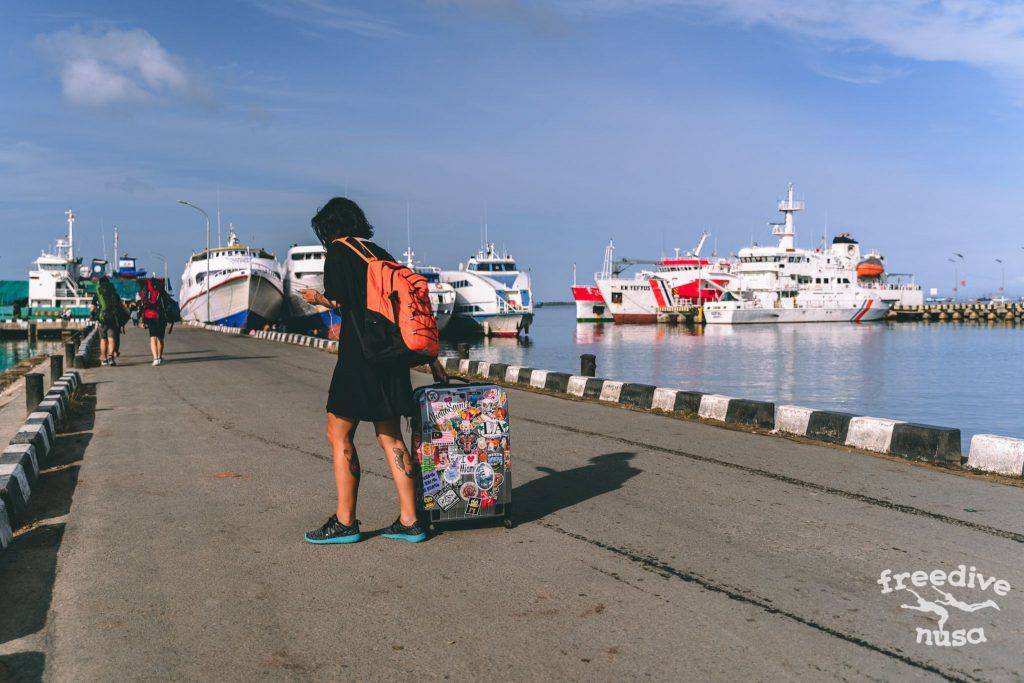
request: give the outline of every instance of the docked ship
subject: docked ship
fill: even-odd
[[[641,270],[631,278],[622,277],[620,269],[612,268],[609,276],[598,276],[597,286],[615,322],[645,324],[655,323],[660,310],[684,306],[698,306],[718,299],[727,285],[731,282],[730,264],[725,260],[702,257],[701,252],[708,238],[708,233],[704,231],[694,249],[682,255],[677,248],[673,257],[650,261],[623,260],[617,263],[625,265],[646,264],[655,266],[655,270]]]
[[[304,289],[312,289],[320,292],[324,292],[324,268],[327,249],[320,245],[293,245],[288,251],[283,267],[283,286],[285,302],[283,318],[286,328],[291,332],[323,337],[335,340],[339,339],[341,318],[337,310],[307,303],[300,294]]]
[[[65,237],[57,239],[51,251],[44,251],[34,262],[34,267],[29,273],[29,284],[28,305],[35,317],[59,317],[67,310],[75,317],[88,317],[92,294],[87,293],[83,283],[80,279],[82,260],[75,255],[74,231],[75,214],[70,209],[64,213],[67,217],[67,233]]]
[[[530,275],[520,271],[512,255],[496,252],[494,244],[488,244],[455,271],[440,271],[440,281],[453,286],[456,296],[452,319],[448,325],[451,331],[495,337],[515,337],[522,333],[527,333],[533,318],[533,306]]]
[[[278,320],[284,300],[282,279],[279,266],[274,255],[262,249],[240,245],[232,225],[229,229],[227,245],[215,247],[194,254],[185,265],[180,292],[182,318],[187,321],[206,322],[245,329],[259,329]]]
[[[456,293],[454,288],[450,283],[441,281],[441,271],[438,267],[416,264],[414,260],[415,255],[410,246],[404,253],[405,265],[415,272],[425,277],[428,284],[428,292],[433,312],[437,322],[439,332],[445,329],[452,317],[456,302]]]
[[[771,224],[772,234],[780,238],[777,247],[752,246],[739,250],[737,261],[731,269],[732,279],[719,300],[706,303],[703,307],[706,324],[717,324],[815,322],[865,322],[882,320],[891,305],[881,298],[878,287],[861,286],[858,276],[858,268],[862,262],[859,243],[846,233],[837,235],[828,249],[809,250],[795,248],[795,214],[804,209],[804,202],[796,199],[794,187],[790,183],[786,199],[779,201],[778,209],[784,216],[783,222]],[[870,268],[878,275],[877,268]]]
[[[573,274],[571,291],[576,308],[576,322],[613,322],[613,317],[597,285],[578,285],[576,277],[576,265],[573,263]],[[602,270],[594,275],[595,282],[612,277],[612,262],[614,251],[614,243],[611,239],[605,249],[602,265]]]

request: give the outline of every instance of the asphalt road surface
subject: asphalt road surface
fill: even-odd
[[[515,390],[510,391],[516,526],[447,531],[418,546],[374,537],[352,546],[312,547],[301,538],[333,512],[334,497],[323,427],[326,392],[335,357],[315,350],[182,328],[168,338],[166,365],[151,367],[142,333],[128,333],[121,367],[92,369],[74,423],[60,439],[58,462],[41,477],[32,501],[33,522],[0,557],[0,678],[65,681],[163,680],[500,679],[676,680],[893,679],[1014,680],[1024,668],[1024,489],[882,458]],[[358,513],[365,533],[393,522],[398,512],[388,471],[367,424],[358,439],[364,471]],[[879,574],[954,569],[961,564],[1011,584],[1005,596],[988,589],[921,586],[882,594]],[[982,628],[987,642],[948,647],[916,643],[916,628],[936,630],[939,614],[902,608],[924,604],[949,614],[945,632]]]

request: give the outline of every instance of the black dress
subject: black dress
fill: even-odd
[[[324,276],[325,297],[341,305],[341,329],[338,359],[331,382],[326,410],[334,415],[360,421],[381,421],[404,415],[411,416],[414,408],[409,367],[404,364],[370,364],[365,360],[356,327],[362,327],[366,312],[366,263],[346,246],[332,242],[327,249]],[[393,261],[393,257],[373,242],[364,242],[378,258]]]

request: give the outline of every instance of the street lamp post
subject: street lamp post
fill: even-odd
[[[1000,295],[1004,294],[1005,290],[1005,267],[1001,259],[995,259],[996,262],[1000,264],[1001,272],[1001,280]]]
[[[165,284],[167,280],[167,260],[165,256],[161,254],[156,252],[150,251],[149,253],[154,256],[160,259],[163,263],[164,276]]]
[[[210,217],[206,211],[188,201],[179,199],[178,203],[192,208],[198,211],[204,216],[206,225],[206,274],[205,278],[206,294],[206,323],[211,322],[210,299],[210,246]]]
[[[955,300],[955,296],[958,289],[959,279],[957,268],[957,263],[953,258],[946,259],[954,264],[954,286],[952,290],[953,298]]]

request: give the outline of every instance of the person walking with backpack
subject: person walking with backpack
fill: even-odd
[[[142,323],[148,331],[150,340],[150,348],[153,359],[152,366],[158,366],[163,363],[164,341],[168,323],[170,322],[172,331],[175,320],[168,320],[167,311],[169,307],[167,300],[169,298],[164,288],[162,280],[154,278],[148,278],[140,288],[139,297],[139,305],[142,309],[141,316]]]
[[[326,435],[332,450],[337,499],[336,511],[322,526],[305,534],[305,541],[316,544],[352,543],[362,539],[355,513],[361,466],[353,437],[360,422],[372,422],[394,482],[399,502],[399,517],[383,532],[382,537],[417,542],[427,539],[416,512],[414,462],[403,440],[400,417],[412,415],[414,408],[410,376],[411,354],[398,353],[391,357],[381,353],[381,340],[367,333],[399,318],[398,310],[384,320],[373,298],[381,293],[368,286],[368,278],[384,269],[399,276],[420,277],[396,263],[390,254],[370,240],[374,231],[359,206],[349,199],[337,197],[330,200],[311,221],[314,232],[327,250],[324,275],[324,293],[306,288],[301,294],[308,303],[341,310],[342,320],[338,358],[330,386],[327,404]],[[436,324],[427,299],[425,329],[433,322],[433,342],[421,360],[434,356],[430,365],[436,381],[447,381],[447,376],[436,358]],[[389,296],[398,309],[397,300],[409,296],[411,290],[394,288]],[[423,310],[412,302],[403,309]]]
[[[107,276],[103,276],[98,283],[96,293],[93,298],[91,307],[99,328],[101,366],[117,366],[116,357],[119,353],[122,313],[127,314],[124,305],[111,282]]]

